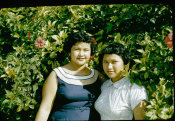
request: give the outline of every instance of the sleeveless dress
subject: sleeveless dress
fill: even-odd
[[[58,79],[58,87],[55,101],[49,118],[50,121],[70,120],[93,120],[97,121],[100,120],[100,116],[94,107],[94,103],[97,98],[101,92],[100,88],[101,84],[98,78],[98,73],[96,70],[92,69],[91,70],[91,74],[87,76],[75,76],[67,73],[60,67],[57,68],[53,70],[56,72]],[[72,81],[85,82],[85,85],[78,85],[67,83],[67,80]],[[93,80],[92,79],[97,81],[90,83],[89,80]]]

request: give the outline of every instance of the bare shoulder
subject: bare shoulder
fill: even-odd
[[[56,72],[53,70],[50,74],[49,76],[54,77],[56,77]]]
[[[52,71],[49,75],[46,80],[55,80],[57,77],[56,72],[54,71]]]
[[[46,101],[47,103],[47,99],[48,100],[50,99],[48,98],[53,99],[56,93],[56,91],[58,87],[57,77],[55,72],[53,71],[52,71],[47,78],[44,83],[42,90],[42,95],[44,102]]]
[[[49,75],[45,81],[44,86],[47,85],[56,85],[54,84],[58,85],[57,80],[57,76],[55,71],[52,71]]]

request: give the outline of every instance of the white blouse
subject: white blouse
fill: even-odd
[[[143,86],[139,86],[134,83],[132,84],[131,85],[130,80],[124,77],[120,80],[114,83],[110,79],[103,83],[103,84],[101,87],[101,91],[102,91],[95,103],[95,109],[100,113],[101,119],[102,120],[132,120],[133,118],[133,109],[143,100],[148,100],[147,94],[145,89]]]

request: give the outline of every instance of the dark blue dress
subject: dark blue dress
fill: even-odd
[[[94,107],[94,103],[100,93],[100,88],[101,84],[99,80],[98,79],[98,75],[96,70],[95,72],[92,68],[92,72],[90,75],[86,76],[74,76],[67,73],[63,71],[61,67],[54,69],[57,74],[58,78],[58,88],[56,98],[49,118],[51,121],[70,120],[92,120],[96,121],[100,120],[100,116],[97,112]],[[93,80],[91,79],[95,79],[96,81],[92,83],[84,85],[77,85],[71,84],[66,82],[66,80],[77,81],[81,80],[84,81]]]

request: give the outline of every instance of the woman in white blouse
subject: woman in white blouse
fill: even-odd
[[[111,44],[107,46],[107,47],[103,49],[99,56],[100,64],[104,65],[103,66],[103,69],[106,74],[110,79],[103,83],[101,87],[101,91],[102,91],[95,103],[95,109],[100,113],[101,119],[102,120],[132,120],[133,118],[136,120],[144,120],[144,113],[146,108],[146,104],[147,100],[148,100],[147,95],[145,88],[134,83],[131,83],[129,79],[123,76],[121,72],[124,70],[124,66],[129,62],[129,51],[122,44],[118,43],[114,44]]]

